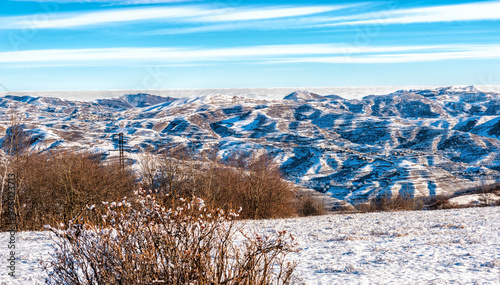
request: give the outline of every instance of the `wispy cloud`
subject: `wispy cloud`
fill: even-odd
[[[218,15],[212,15],[201,17],[195,20],[202,22],[210,22],[233,21],[242,21],[255,20],[272,19],[290,17],[302,16],[328,12],[340,9],[346,6],[313,6],[309,7],[271,7],[247,9],[240,11],[237,8],[232,11],[227,11]]]
[[[7,17],[0,17],[0,29],[20,29],[34,26],[40,29],[84,28],[90,26],[96,26],[115,23],[127,23],[141,21],[155,21],[161,23],[175,23],[175,27],[162,28],[161,25],[149,31],[141,31],[142,34],[178,34],[250,29],[260,30],[297,29],[308,28],[312,29],[341,26],[407,24],[468,21],[500,20],[500,1],[489,1],[462,4],[446,5],[405,9],[393,9],[342,16],[335,16],[331,12],[356,6],[362,6],[367,3],[343,5],[330,5],[316,6],[312,5],[292,6],[244,6],[232,7],[228,5],[216,5],[212,3],[201,5],[184,5],[144,7],[134,7],[107,9],[103,11],[87,11],[52,13],[49,17],[38,17],[34,15]],[[60,3],[83,2],[109,3],[115,5],[134,5],[188,2],[199,2],[201,1],[169,0],[128,0],[122,1],[100,0],[16,0],[21,1],[56,2]]]
[[[108,9],[104,11],[88,12],[55,13],[38,21],[32,21],[39,18],[34,15],[7,17],[0,17],[0,28],[7,29],[16,29],[23,28],[27,26],[35,26],[40,29],[47,28],[70,28],[113,23],[120,23],[138,21],[154,20],[159,21],[174,21],[182,23],[198,23],[233,22],[272,19],[305,16],[328,12],[344,8],[345,6],[312,6],[290,7],[286,6],[252,7],[249,6],[236,8],[229,8],[225,7],[221,8],[208,5],[182,5],[184,6],[142,7],[112,9]]]
[[[266,63],[298,63],[302,62],[323,63],[393,63],[431,61],[454,59],[469,59],[500,58],[499,50],[500,45],[461,45],[443,46],[439,45],[419,46],[358,47],[352,47],[323,44],[310,44],[308,45],[279,45],[257,46],[211,49],[167,48],[112,48],[90,49],[60,49],[7,52],[0,53],[0,62],[13,64],[38,63],[61,65],[83,65],[95,62],[99,64],[122,65],[142,63],[169,64],[180,64],[205,62],[240,61]]]
[[[167,7],[145,8],[134,8],[112,9],[105,11],[78,13],[65,13],[53,14],[48,18],[43,18],[37,22],[30,19],[38,19],[34,16],[25,16],[4,18],[0,18],[0,27],[9,28],[22,28],[28,26],[35,26],[40,29],[47,28],[65,28],[104,24],[123,22],[129,22],[143,20],[162,19],[166,20],[171,19],[177,19],[187,17],[195,17],[208,15],[213,11],[199,7]]]
[[[47,2],[68,3],[106,3],[118,5],[128,5],[151,4],[161,4],[172,3],[193,2],[197,2],[200,0],[10,0],[17,2],[38,2],[42,3]]]
[[[400,63],[423,62],[453,60],[476,59],[500,59],[500,55],[498,52],[499,46],[493,46],[489,47],[470,47],[470,50],[444,51],[424,53],[403,53],[378,55],[356,56],[348,56],[311,57],[293,58],[271,61],[268,63],[324,63],[328,64],[343,63],[368,64],[381,63]]]
[[[436,6],[408,9],[401,9],[389,10],[371,13],[365,13],[343,17],[331,18],[332,23],[319,25],[324,27],[329,26],[369,25],[372,24],[405,24],[424,23],[447,22],[470,21],[493,20],[500,20],[500,1],[490,1],[488,2],[482,2],[462,4]]]
[[[194,24],[186,26],[184,25],[161,28],[140,32],[144,35],[156,35],[179,34],[204,33],[205,32],[234,31],[246,30],[263,31],[270,31],[296,29],[300,29],[309,26],[324,23],[329,21],[327,17],[319,16],[313,16],[309,17],[293,17],[274,19],[264,19],[257,21],[244,21],[234,22],[224,21],[209,23]],[[222,14],[220,18],[224,17]]]

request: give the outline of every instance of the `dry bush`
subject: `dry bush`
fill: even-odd
[[[299,198],[298,204],[297,211],[300,216],[310,216],[321,215],[325,214],[325,210],[322,202],[315,198],[311,195],[307,195]]]
[[[372,199],[366,203],[362,203],[354,205],[357,210],[361,212],[369,212],[392,211],[408,211],[419,210],[423,209],[424,205],[422,200],[410,197],[397,196],[395,197],[381,196],[383,197],[377,197]]]
[[[239,163],[244,166],[237,168],[237,177],[228,182],[226,189],[227,193],[232,193],[228,196],[224,196],[224,191],[219,191],[221,200],[218,205],[230,203],[242,208],[242,217],[255,219],[268,218],[287,217],[294,214],[293,202],[295,197],[294,193],[294,189],[290,182],[284,180],[277,164],[273,162],[272,158],[266,154],[262,154],[248,159],[243,163]],[[217,178],[226,175],[227,171],[221,173]],[[232,197],[232,199],[224,201],[224,197]],[[228,166],[225,170],[229,170]]]
[[[422,200],[424,204],[425,205],[423,209],[428,210],[438,210],[447,209],[460,208],[460,206],[453,204],[450,203],[449,200],[450,197],[441,195],[437,195],[435,196],[431,196],[422,198]]]
[[[132,173],[122,170],[116,163],[104,164],[99,157],[88,153],[78,153],[73,150],[60,150],[42,154],[31,154],[26,152],[19,155],[11,162],[11,170],[16,176],[18,207],[18,227],[22,230],[39,230],[46,224],[67,223],[78,216],[87,204],[95,204],[101,201],[120,200],[123,196],[132,193],[134,182]]]
[[[6,224],[7,210],[3,207],[8,202],[7,183],[8,174],[12,174],[12,166],[13,162],[17,162],[22,154],[26,152],[30,143],[29,133],[24,130],[26,126],[22,122],[22,117],[14,112],[10,113],[10,126],[5,131],[5,135],[1,140],[0,148],[2,149],[1,174],[2,175],[0,189],[0,229],[3,229]],[[14,203],[19,202],[15,196]]]
[[[202,166],[194,153],[183,149],[174,149],[166,150],[160,153],[144,153],[139,160],[141,183],[144,189],[152,193],[159,194],[163,194],[187,196],[193,196],[199,187],[200,171],[202,171]]]
[[[488,194],[484,194],[479,200],[479,205],[462,205],[454,204],[449,202],[450,197],[441,195],[413,198],[408,198],[400,197],[390,198],[384,197],[372,199],[366,203],[355,204],[356,211],[365,212],[394,211],[428,210],[434,210],[453,209],[470,207],[481,206],[491,206],[500,205],[500,200],[493,202],[486,195]],[[497,192],[491,191],[492,195]]]
[[[28,148],[30,144],[30,140],[29,133],[25,131],[26,125],[22,123],[21,117],[17,115],[11,115],[10,121],[10,125],[5,131],[5,135],[1,143],[1,148],[10,156],[14,156],[19,155],[25,152]]]
[[[195,197],[189,200],[179,199],[171,199],[172,204],[167,208],[155,200],[154,196],[145,196],[139,192],[134,198],[110,204],[102,214],[104,226],[86,225],[71,225],[64,230],[50,228],[61,239],[56,239],[57,249],[51,262],[45,264],[49,277],[48,284],[205,284],[289,284],[296,264],[287,262],[286,254],[293,251],[293,237],[282,232],[269,236],[249,236],[236,228],[233,218],[237,216],[234,212],[226,213],[219,209],[211,210],[204,206],[204,201]]]
[[[295,213],[293,205],[294,195],[294,188],[290,183],[284,180],[278,167],[268,155],[253,156],[238,160],[233,160],[222,162],[211,155],[195,160],[194,155],[178,154],[169,152],[158,155],[148,154],[144,155],[141,164],[141,178],[144,188],[153,193],[162,195],[171,194],[187,197],[197,196],[205,200],[208,205],[226,210],[242,209],[241,218],[250,218],[254,219],[284,217],[290,216]]]

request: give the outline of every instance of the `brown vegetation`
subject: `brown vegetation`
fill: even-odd
[[[195,160],[194,157],[181,152],[177,154],[170,152],[157,156],[150,154],[145,155],[141,165],[141,179],[144,188],[163,197],[167,194],[179,195],[185,197],[197,196],[205,200],[208,205],[226,210],[237,210],[241,208],[241,217],[255,219],[285,217],[294,215],[294,189],[291,183],[284,180],[277,166],[267,154],[223,162],[217,159],[212,155],[207,155],[199,160]]]
[[[446,196],[438,195],[436,196],[432,196],[421,198],[421,199],[425,205],[424,208],[426,210],[438,210],[447,209],[458,208],[458,206],[450,203],[449,200],[450,197]]]
[[[71,150],[61,150],[40,154],[24,152],[17,155],[11,162],[9,172],[15,174],[17,191],[17,225],[19,230],[39,230],[46,224],[67,223],[79,215],[86,206],[93,204],[99,205],[101,201],[118,200],[131,193],[134,183],[134,179],[131,173],[123,170],[116,163],[104,164],[98,156],[84,152],[78,153]]]
[[[471,207],[471,206],[453,204],[448,200],[452,197],[440,195],[435,196],[421,197],[416,198],[410,197],[405,197],[397,196],[392,198],[388,197],[378,197],[367,202],[354,205],[357,211],[362,212],[398,211],[428,210],[438,210]],[[482,203],[476,206],[487,206],[494,205],[495,203]]]
[[[322,215],[326,213],[323,203],[316,198],[310,194],[305,196],[299,197],[297,209],[297,213],[301,216],[311,216]]]
[[[392,211],[404,211],[421,210],[424,208],[424,204],[422,200],[409,197],[395,196],[397,197],[388,197],[385,196],[372,199],[365,203],[355,204],[355,209],[361,212],[369,212]]]

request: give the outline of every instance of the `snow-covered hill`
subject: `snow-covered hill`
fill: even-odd
[[[448,194],[471,187],[500,180],[500,93],[483,91],[470,86],[401,90],[385,95],[368,96],[358,99],[348,99],[332,94],[318,94],[306,91],[294,92],[279,100],[267,100],[247,97],[206,94],[182,98],[164,97],[146,94],[124,95],[116,98],[85,101],[43,97],[6,95],[0,98],[0,120],[5,131],[9,122],[9,109],[14,109],[26,118],[24,122],[32,137],[32,148],[40,151],[56,147],[72,146],[107,153],[117,147],[115,133],[124,132],[130,159],[146,148],[156,149],[184,145],[196,150],[216,148],[223,157],[238,153],[250,152],[256,149],[266,149],[281,166],[286,178],[300,185],[326,193],[336,198],[350,201],[384,195],[408,195],[413,196]]]

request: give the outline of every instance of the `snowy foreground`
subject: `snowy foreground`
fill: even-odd
[[[286,230],[296,236],[300,252],[291,254],[291,258],[300,262],[295,273],[306,284],[500,284],[500,207],[490,207],[433,211],[329,215],[317,217],[255,221],[245,221],[246,227],[262,233],[270,233],[277,230]],[[0,284],[42,284],[45,276],[37,260],[41,258],[49,258],[52,243],[48,233],[36,232],[24,232],[18,234],[18,253],[20,257],[16,265],[16,281],[8,276],[6,268],[8,233],[0,233],[2,269],[0,275]]]

